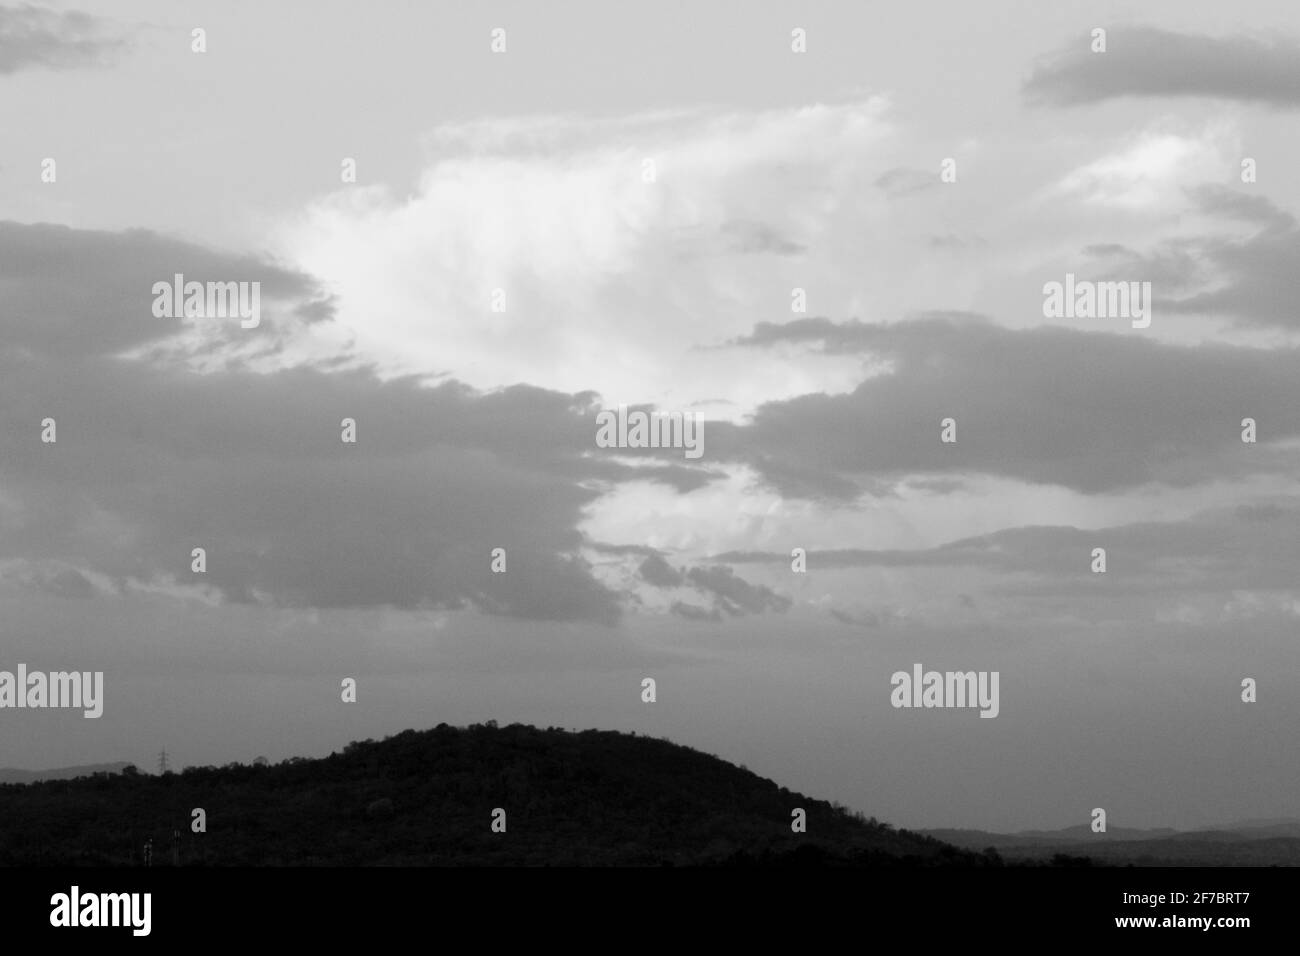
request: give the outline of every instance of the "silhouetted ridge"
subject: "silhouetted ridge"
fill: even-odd
[[[112,774],[121,773],[129,764],[122,762],[58,768],[36,771],[31,771],[12,768],[0,768],[0,784],[22,784],[48,780],[72,779],[78,777],[88,777],[102,773]]]
[[[690,865],[694,864],[827,865],[997,865],[996,856],[971,852],[849,813],[844,808],[792,792],[721,759],[662,740],[610,731],[574,731],[488,724],[461,728],[447,726],[352,744],[324,759],[293,758],[275,765],[195,768],[159,777],[135,774],[0,788],[0,864],[139,865],[144,844],[151,839],[153,865],[543,865]],[[191,810],[206,810],[207,833],[191,833]],[[806,810],[807,833],[791,832],[791,810]],[[499,807],[506,811],[506,833],[491,833],[492,812]]]

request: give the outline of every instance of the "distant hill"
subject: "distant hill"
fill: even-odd
[[[1005,834],[977,830],[933,829],[920,832],[971,851],[992,847],[1009,862],[1045,862],[1059,855],[1074,857],[1086,856],[1099,865],[1178,866],[1300,866],[1300,821],[1282,819],[1245,821],[1219,828],[1183,831],[1166,828],[1143,829],[1110,827],[1106,833],[1093,833],[1087,824],[1051,831],[1034,830]]]
[[[39,771],[31,771],[8,768],[0,768],[0,784],[25,784],[45,780],[61,780],[92,776],[96,773],[119,774],[129,765],[125,763],[109,763],[102,764],[70,767]]]
[[[965,851],[925,836],[902,831],[784,788],[723,760],[666,741],[624,733],[489,725],[404,732],[381,741],[356,742],[322,760],[295,758],[275,765],[190,768],[179,774],[143,775],[132,770],[119,776],[0,787],[0,865],[139,865],[145,842],[152,840],[153,865],[561,865],[999,865],[997,856]],[[206,810],[207,833],[190,832],[193,808]],[[806,810],[807,833],[791,832],[791,811]],[[506,833],[491,832],[493,809],[506,809]]]
[[[1029,830],[1006,834],[973,829],[928,829],[919,832],[962,847],[979,848],[996,845],[1031,847],[1090,841],[1120,841],[1157,839],[1176,836],[1180,831],[1170,828],[1144,829],[1111,827],[1104,833],[1093,833],[1089,825],[1084,824],[1056,830]]]
[[[1276,837],[1289,837],[1300,838],[1300,820],[1289,819],[1242,821],[1217,828],[1212,831],[1191,831],[1195,833],[1225,832],[1244,839],[1256,839]]]

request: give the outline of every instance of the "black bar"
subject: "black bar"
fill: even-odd
[[[471,930],[479,940],[587,940],[593,943],[640,939],[667,945],[698,938],[770,940],[786,933],[851,933],[850,939],[884,939],[897,934],[924,944],[942,938],[989,942],[1102,937],[1182,943],[1194,937],[1226,944],[1294,931],[1297,870],[1285,868],[1084,868],[1012,867],[971,870],[924,869],[596,868],[211,869],[157,867],[153,868],[0,870],[5,941],[55,941],[73,931],[84,941],[132,938],[131,927],[52,927],[52,897],[77,885],[82,899],[93,893],[151,893],[149,938],[166,941],[252,940],[333,943],[430,934],[449,943],[455,934]],[[1249,918],[1249,926],[1190,928],[1185,926],[1119,927],[1115,920],[1123,918]],[[1149,895],[1157,905],[1136,900]]]

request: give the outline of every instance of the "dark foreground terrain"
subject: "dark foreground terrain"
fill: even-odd
[[[614,732],[489,725],[404,732],[388,739],[355,743],[324,759],[292,759],[275,765],[192,768],[155,777],[134,771],[0,787],[0,865],[140,866],[149,842],[152,866],[421,865],[770,865],[998,866],[997,854],[961,849],[929,837],[900,830],[794,792],[725,761],[666,741]],[[806,810],[807,833],[791,832],[791,811]],[[207,833],[194,833],[190,827],[196,807],[206,811]],[[491,832],[493,809],[506,810],[506,833]]]

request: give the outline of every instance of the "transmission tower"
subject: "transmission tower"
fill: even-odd
[[[159,759],[159,771],[160,775],[167,773],[169,770],[169,764],[166,751],[163,749],[160,754]]]

